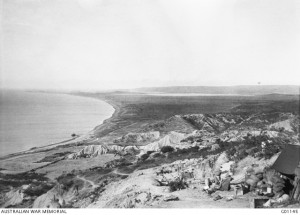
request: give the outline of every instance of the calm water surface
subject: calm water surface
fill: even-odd
[[[108,118],[113,114],[114,110],[112,106],[103,101],[91,98],[68,95],[57,94],[15,91],[0,91],[0,156],[29,149],[36,146],[42,146],[62,141],[71,138],[71,134],[75,133],[80,135],[88,132]]]

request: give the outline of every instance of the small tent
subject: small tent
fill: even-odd
[[[272,167],[273,168],[282,174],[293,175],[295,174],[295,170],[299,163],[300,159],[300,145],[297,145],[287,144],[275,162]]]

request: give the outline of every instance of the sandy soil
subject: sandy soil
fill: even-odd
[[[243,196],[239,196],[234,199],[230,201],[226,201],[226,197],[233,196],[235,191],[219,191],[211,195],[209,195],[202,191],[203,185],[195,185],[195,189],[189,188],[185,190],[174,192],[173,194],[179,196],[179,201],[163,202],[155,207],[160,208],[249,208],[250,206],[249,200],[250,196],[249,194]],[[212,200],[217,194],[224,198],[217,201]]]

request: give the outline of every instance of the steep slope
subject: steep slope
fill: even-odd
[[[174,132],[171,132],[167,135],[158,141],[151,143],[145,146],[141,146],[140,148],[144,153],[148,151],[159,151],[162,147],[167,146],[171,146],[176,147],[176,145],[180,144],[181,140],[183,140],[186,136],[187,135],[180,133],[176,132],[172,131]]]

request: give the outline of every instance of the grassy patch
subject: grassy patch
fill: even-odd
[[[41,160],[40,160],[34,163],[50,162],[53,162],[61,159],[72,152],[65,151],[67,152],[63,152],[57,153],[47,156]]]

